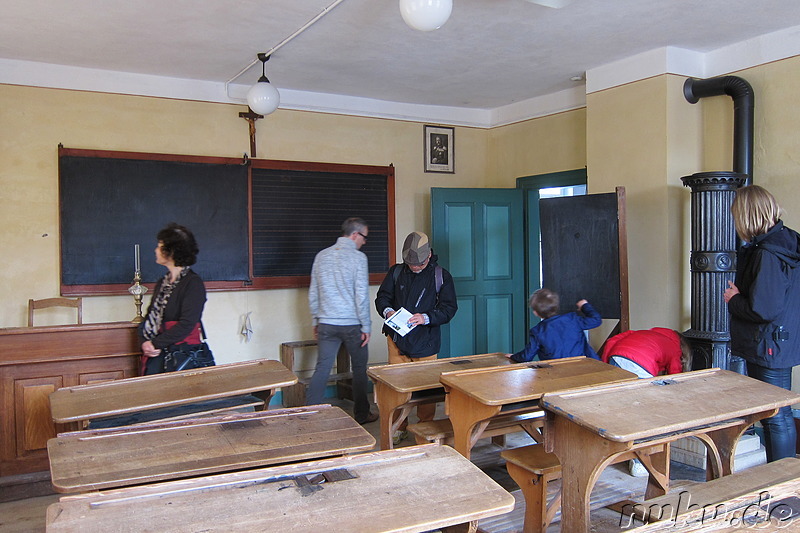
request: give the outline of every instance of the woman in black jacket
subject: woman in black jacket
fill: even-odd
[[[156,283],[154,294],[140,329],[140,337],[142,352],[145,358],[143,366],[143,375],[165,372],[165,356],[172,351],[179,350],[183,347],[198,347],[202,344],[201,333],[201,318],[206,299],[206,293],[203,280],[189,267],[196,262],[196,257],[199,251],[194,236],[188,228],[172,223],[157,234],[158,244],[155,250],[156,262],[168,269],[166,275]],[[198,361],[197,366],[212,366],[214,362],[210,352],[205,357],[210,360]],[[200,357],[204,357],[204,353],[199,351]]]
[[[772,195],[761,187],[754,185],[738,189],[731,209],[737,233],[744,242],[738,253],[735,283],[729,281],[729,288],[723,293],[731,315],[731,353],[745,359],[749,376],[791,391],[792,367],[800,363],[800,268],[800,234],[782,225],[780,207]],[[781,408],[776,416],[762,420],[768,462],[785,457],[794,457],[796,449],[796,432],[791,407]]]

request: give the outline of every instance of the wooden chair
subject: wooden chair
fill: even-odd
[[[71,307],[77,309],[77,324],[82,324],[82,298],[71,299],[67,298],[58,297],[56,298],[52,298],[37,300],[29,299],[28,304],[28,327],[33,327],[33,320],[34,310],[55,307]]]

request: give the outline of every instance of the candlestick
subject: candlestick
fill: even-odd
[[[140,259],[139,248],[139,244],[135,244],[135,272],[140,272]]]
[[[140,323],[143,321],[143,317],[141,309],[142,307],[142,296],[148,291],[147,287],[141,285],[141,278],[140,273],[137,269],[135,273],[132,286],[128,288],[128,292],[133,295],[136,309],[136,315],[131,322],[136,323]]]

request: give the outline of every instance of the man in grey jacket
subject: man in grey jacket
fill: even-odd
[[[367,256],[359,250],[365,243],[368,235],[368,226],[361,218],[348,218],[342,225],[342,234],[334,245],[319,252],[314,259],[309,290],[309,304],[314,326],[314,336],[318,341],[318,359],[311,382],[307,390],[306,405],[323,404],[325,389],[339,348],[343,342],[351,359],[353,379],[354,419],[361,424],[376,421],[379,415],[371,412],[367,393],[368,379],[366,374],[371,326],[368,269]]]

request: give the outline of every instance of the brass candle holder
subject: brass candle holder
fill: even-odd
[[[128,288],[128,292],[133,295],[134,301],[136,308],[136,316],[132,319],[131,323],[140,323],[143,321],[142,308],[142,296],[149,290],[145,286],[141,284],[141,275],[139,270],[136,270],[132,286]]]

